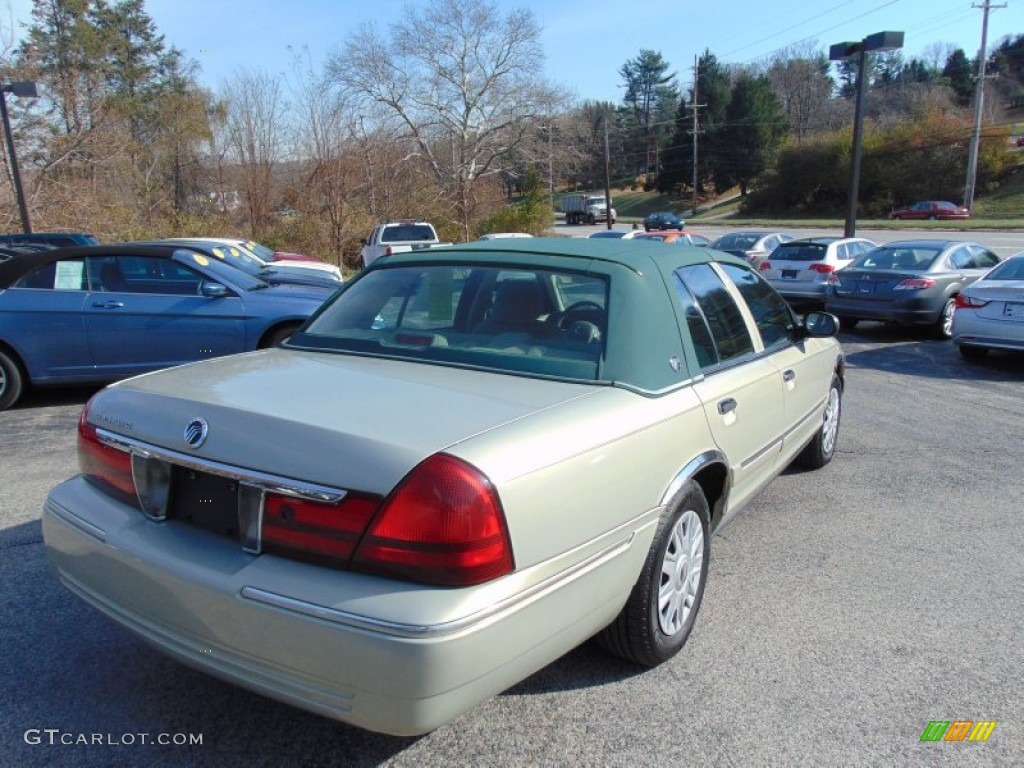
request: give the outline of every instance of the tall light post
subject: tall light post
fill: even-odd
[[[858,55],[854,124],[848,196],[848,207],[844,231],[845,238],[855,236],[860,171],[863,116],[863,100],[866,89],[865,63],[867,53],[898,49],[903,46],[904,32],[889,31],[876,33],[865,38],[861,42],[849,41],[835,44],[830,47],[829,57],[831,61],[845,60]]]
[[[23,233],[31,233],[31,226],[21,180],[6,103],[6,94],[10,93],[15,96],[34,98],[38,96],[37,84],[32,81],[2,83],[0,87],[0,110],[11,168],[12,178],[19,207]]]

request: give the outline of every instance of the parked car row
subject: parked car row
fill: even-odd
[[[165,367],[275,345],[295,331],[342,283],[329,271],[302,267],[309,262],[262,262],[239,241],[198,239],[194,240],[49,248],[41,239],[27,246],[11,244],[0,255],[0,411],[15,403],[27,386],[104,382]]]
[[[910,326],[930,327],[938,338],[953,339],[965,358],[983,357],[991,349],[1022,349],[1024,329],[1024,256],[1016,256],[1003,267],[995,253],[977,243],[936,239],[902,240],[881,245],[864,238],[826,237],[795,238],[785,232],[743,231],[728,233],[713,241],[686,228],[661,231],[656,228],[662,214],[652,215],[651,232],[606,230],[589,235],[595,238],[621,238],[638,242],[655,240],[680,245],[697,245],[731,253],[757,266],[760,273],[789,303],[799,308],[814,305],[838,316],[844,329],[854,328],[861,320],[874,320]],[[920,212],[927,209],[921,204],[913,207]]]

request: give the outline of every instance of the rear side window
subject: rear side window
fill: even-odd
[[[754,346],[741,312],[720,278],[708,264],[701,264],[678,269],[676,275],[685,287],[702,314],[713,342],[716,363],[726,363],[753,353]],[[699,331],[694,341],[695,347],[700,343],[707,344],[701,339]],[[709,352],[698,351],[698,357],[710,358]],[[684,313],[686,312],[685,297],[681,297]],[[689,327],[691,324],[690,317],[686,316]]]
[[[88,290],[88,284],[84,259],[74,259],[55,262],[45,265],[22,277],[13,287],[22,288],[43,289],[69,291],[81,291]]]

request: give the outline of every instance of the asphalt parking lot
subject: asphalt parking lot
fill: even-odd
[[[4,581],[0,689],[0,764],[100,766],[325,766],[1012,765],[1024,754],[1024,664],[1020,613],[1024,600],[1024,531],[1020,518],[1024,487],[1024,356],[994,354],[977,364],[962,361],[952,344],[869,322],[842,336],[849,366],[838,457],[821,472],[786,472],[713,541],[709,583],[695,631],[683,653],[655,670],[638,670],[587,644],[441,729],[418,739],[401,739],[365,733],[251,694],[177,665],[118,628],[57,584],[46,566],[38,519],[48,488],[76,472],[75,422],[89,389],[33,393],[0,417],[0,573]],[[988,742],[923,742],[920,737],[931,721],[996,721]]]

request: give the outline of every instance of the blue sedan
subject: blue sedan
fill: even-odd
[[[195,250],[180,246],[109,245],[68,248],[0,257],[0,410],[12,406],[27,384],[42,385],[103,382],[174,365],[272,346],[291,335],[334,291],[327,287],[269,284]]]

